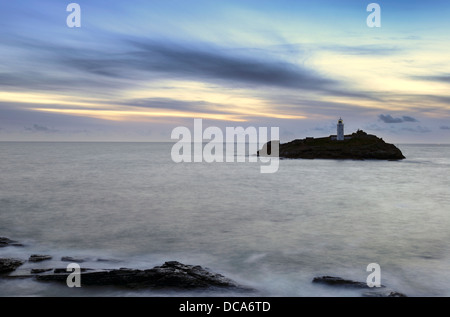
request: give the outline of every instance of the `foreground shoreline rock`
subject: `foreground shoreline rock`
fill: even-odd
[[[144,270],[127,268],[111,269],[104,269],[80,268],[80,274],[82,286],[100,286],[117,287],[133,289],[165,289],[184,290],[207,289],[215,289],[239,291],[251,291],[251,288],[241,285],[230,279],[218,273],[215,273],[198,265],[189,265],[174,261],[169,261],[159,266]],[[53,258],[51,255],[33,254],[26,259],[6,258],[0,258],[0,278],[16,279],[31,278],[43,282],[56,282],[66,284],[68,276],[73,272],[66,269],[64,262],[81,263],[86,259],[77,258],[66,256],[60,259],[63,268],[52,268],[44,265],[45,263]],[[0,242],[3,247],[15,247],[22,246],[22,244],[4,237],[0,237]],[[25,262],[33,266],[26,269],[20,268]],[[103,259],[98,259],[98,262],[115,262]]]
[[[387,160],[396,161],[406,159],[400,150],[395,145],[387,143],[382,139],[374,135],[368,134],[361,130],[359,130],[351,135],[347,135],[345,140],[341,141],[337,141],[330,137],[298,139],[284,144],[279,144],[279,141],[271,141],[265,144],[261,150],[256,155],[263,156],[271,155],[272,142],[278,142],[279,148],[279,157],[289,159],[342,159],[365,160],[371,159],[374,160]]]
[[[407,297],[405,294],[386,288],[386,286],[382,285],[380,287],[376,287],[372,288],[367,285],[367,283],[345,279],[339,277],[329,276],[321,276],[313,278],[312,282],[314,283],[321,284],[333,287],[340,287],[367,290],[361,296],[368,297]]]
[[[0,259],[0,274],[2,274],[12,272],[14,271],[24,263],[25,261],[19,259],[9,258],[4,258]]]
[[[124,268],[98,271],[91,271],[87,270],[81,273],[81,279],[83,286],[115,286],[135,289],[140,288],[163,289],[184,289],[189,290],[194,289],[221,288],[237,290],[246,288],[220,274],[211,272],[200,266],[188,265],[175,261],[171,261],[150,269],[142,270]],[[66,273],[64,269],[55,269],[53,273],[47,274],[36,275],[36,279],[40,281],[52,281],[65,283],[69,273]]]
[[[144,270],[127,268],[111,269],[104,269],[80,268],[81,287],[114,287],[130,289],[201,290],[214,290],[240,292],[256,292],[253,288],[241,285],[222,275],[211,271],[198,265],[188,265],[175,261],[167,261],[163,265]],[[66,284],[68,278],[72,272],[65,267],[59,268],[41,267],[54,257],[50,255],[32,254],[27,260],[12,258],[0,258],[0,279],[19,279],[30,278],[40,282],[44,282]],[[403,294],[383,287],[379,289],[370,289],[365,283],[329,276],[321,276],[313,279],[311,283],[322,284],[333,287],[347,287],[366,290],[361,296],[380,297],[407,297]],[[77,260],[81,263],[85,260],[68,257],[62,257],[60,265],[66,266],[68,259]],[[112,263],[121,262],[117,260],[97,259],[97,262],[108,262]],[[29,263],[26,268],[22,267],[25,263]]]
[[[1,247],[14,246],[24,246],[20,243],[18,243],[18,242],[5,237],[0,237],[0,249]]]
[[[232,280],[218,273],[211,272],[210,270],[197,265],[188,265],[175,261],[169,261],[160,266],[156,266],[150,269],[141,270],[137,269],[122,268],[118,269],[99,269],[81,268],[80,271],[81,282],[83,287],[90,286],[109,286],[133,289],[168,289],[181,290],[210,289],[214,288],[227,290],[240,291],[249,291],[253,289],[238,284]],[[66,284],[68,278],[72,271],[62,268],[32,268],[25,274],[12,275],[8,274],[13,272],[26,262],[20,259],[6,258],[0,258],[0,278],[15,279],[32,278],[38,281],[47,282],[57,282]]]

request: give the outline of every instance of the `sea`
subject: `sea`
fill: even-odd
[[[170,260],[200,266],[221,274],[248,288],[245,292],[212,289],[195,291],[155,290],[142,290],[89,287],[71,288],[61,284],[39,282],[31,278],[0,278],[0,296],[255,296],[278,297],[345,297],[361,296],[361,290],[333,287],[311,282],[316,276],[334,276],[365,283],[370,273],[367,269],[370,263],[379,264],[381,284],[406,296],[450,297],[450,145],[397,144],[407,159],[401,161],[349,160],[280,160],[277,173],[261,173],[261,162],[195,163],[175,163],[170,156],[173,143],[154,143],[0,142],[0,235],[20,242],[25,246],[0,248],[0,258],[12,257],[27,260],[31,254],[51,255],[53,260],[37,263],[26,262],[13,275],[28,274],[31,268],[64,267],[68,264],[60,260],[65,256],[82,259],[81,268],[125,268],[148,269]]]

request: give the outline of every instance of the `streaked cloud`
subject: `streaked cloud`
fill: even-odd
[[[337,45],[322,45],[320,48],[324,50],[330,51],[334,53],[349,55],[372,56],[390,56],[396,54],[396,55],[404,53],[404,49],[398,46],[392,45],[373,44],[351,45],[335,44]]]
[[[418,80],[431,81],[445,83],[450,83],[450,74],[443,74],[445,75],[440,75],[422,76],[414,76],[413,78]]]
[[[42,132],[51,133],[58,132],[58,130],[56,129],[41,125],[37,124],[33,124],[33,126],[31,127],[25,127],[25,130],[33,132]]]
[[[422,126],[418,125],[420,126],[412,127],[404,127],[400,129],[403,131],[405,131],[419,133],[428,133],[433,131],[427,127]]]
[[[144,125],[159,126],[164,133],[174,125],[184,124],[196,116],[222,124],[251,124],[278,125],[285,136],[306,133],[329,133],[338,117],[343,117],[348,128],[371,127],[381,133],[387,131],[406,138],[433,131],[429,127],[445,127],[450,118],[450,66],[448,56],[450,45],[447,37],[449,4],[439,0],[439,8],[420,3],[411,4],[403,0],[392,3],[382,3],[384,24],[381,29],[369,29],[365,24],[366,10],[355,2],[322,0],[309,3],[298,1],[229,1],[213,4],[203,0],[166,2],[136,0],[132,6],[117,2],[93,1],[82,2],[83,26],[79,30],[65,27],[65,6],[54,0],[35,2],[18,0],[5,3],[0,14],[0,54],[2,61],[0,68],[0,123],[3,135],[14,127],[29,134],[53,135],[82,131],[119,131],[125,125],[131,130]],[[420,18],[422,28],[413,22]]]
[[[393,117],[390,115],[384,115],[382,114],[378,116],[381,121],[385,123],[394,123],[413,122],[418,122],[418,120],[412,117],[408,116],[397,117]]]

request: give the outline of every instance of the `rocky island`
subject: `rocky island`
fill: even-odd
[[[405,159],[405,157],[400,150],[395,145],[387,143],[381,138],[369,134],[359,129],[358,131],[350,135],[343,136],[340,140],[335,136],[324,137],[320,138],[309,138],[294,140],[288,143],[283,144],[279,144],[279,157],[290,159],[343,159],[364,160],[368,159],[379,160],[390,160],[395,161]],[[259,156],[271,155],[272,142],[278,141],[270,141],[256,154]]]

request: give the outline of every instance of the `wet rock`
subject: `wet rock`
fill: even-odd
[[[42,269],[31,269],[30,273],[33,274],[40,274],[54,270],[51,268],[44,268]]]
[[[85,259],[69,257],[70,256],[65,256],[61,258],[61,261],[66,262],[78,263],[82,263],[86,260]]]
[[[141,270],[125,268],[116,269],[81,273],[81,284],[84,286],[115,286],[131,288],[182,289],[201,289],[214,287],[221,288],[246,289],[238,285],[233,281],[220,274],[214,273],[200,266],[186,265],[175,261],[171,261],[147,270]],[[37,280],[44,281],[49,281],[66,282],[69,272],[56,271],[59,273],[42,275],[36,276]]]
[[[396,291],[388,290],[386,291],[372,291],[366,292],[362,294],[365,297],[408,297],[404,294]]]
[[[30,256],[28,260],[30,262],[40,262],[52,259],[52,256],[48,255],[40,255],[34,254]]]
[[[18,243],[18,242],[5,237],[0,237],[0,247],[15,246],[24,246],[20,243]]]
[[[315,277],[312,282],[317,283],[324,284],[329,286],[338,287],[352,288],[359,289],[363,289],[367,290],[361,296],[368,297],[406,297],[406,295],[396,291],[386,288],[386,286],[382,285],[380,287],[376,287],[370,288],[367,284],[362,282],[344,279],[339,277],[327,276],[323,276],[319,277]]]
[[[16,269],[24,263],[25,262],[19,259],[7,258],[0,258],[0,274],[12,272],[16,270]]]
[[[388,293],[387,292],[386,297],[406,297],[408,296],[404,294],[399,292],[393,291],[392,291]]]
[[[313,283],[320,283],[333,286],[351,287],[354,288],[369,288],[367,284],[366,283],[350,280],[344,279],[339,277],[327,276],[323,276],[321,277],[316,277],[313,279]]]
[[[53,273],[58,274],[69,274],[74,270],[67,271],[67,268],[57,268],[53,269],[49,269],[54,271],[53,272]],[[94,269],[84,268],[80,268],[80,272],[94,271]]]
[[[100,262],[106,262],[113,263],[117,263],[121,262],[120,260],[112,259],[99,258],[95,261]]]

